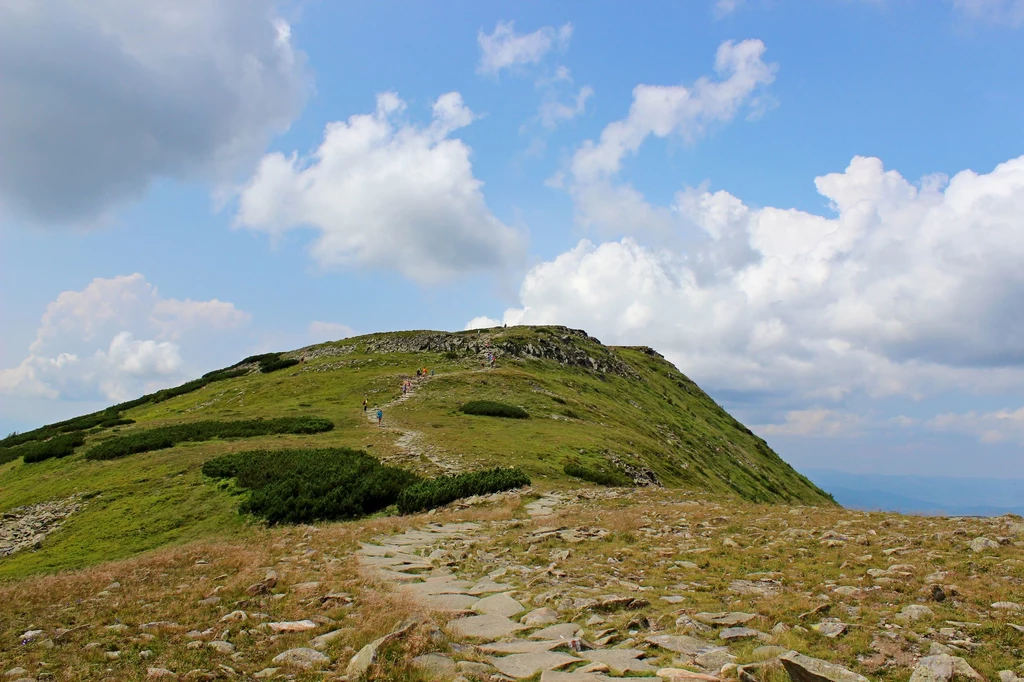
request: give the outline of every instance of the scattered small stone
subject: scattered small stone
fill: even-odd
[[[293,648],[285,651],[275,656],[272,660],[273,663],[295,667],[303,669],[309,669],[322,666],[327,665],[331,662],[330,658],[324,654],[312,648]]]

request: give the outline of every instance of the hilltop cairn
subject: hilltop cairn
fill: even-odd
[[[635,371],[615,354],[614,350],[603,346],[599,340],[588,335],[585,331],[559,326],[542,327],[536,338],[528,340],[506,336],[503,329],[456,333],[442,332],[428,332],[401,334],[390,334],[368,340],[365,345],[367,353],[409,353],[422,352],[457,353],[461,355],[475,355],[493,353],[496,358],[510,358],[546,360],[569,366],[580,367],[601,374],[609,374],[631,379],[639,379]],[[657,354],[652,349],[645,349],[652,354]]]

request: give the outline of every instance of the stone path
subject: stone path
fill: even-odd
[[[470,581],[459,576],[459,557],[466,557],[475,543],[504,522],[481,523],[465,522],[429,525],[364,543],[356,553],[361,568],[374,577],[394,583],[427,609],[455,617],[447,623],[447,636],[462,643],[455,651],[474,653],[475,661],[455,661],[443,654],[430,654],[431,664],[445,670],[456,670],[470,673],[499,673],[513,679],[526,679],[540,672],[542,682],[597,682],[660,670],[644,659],[648,653],[640,648],[600,646],[585,639],[588,634],[597,640],[608,631],[587,632],[587,628],[564,618],[555,609],[530,607],[529,594],[512,583],[505,567],[484,578]],[[693,657],[720,649],[712,643],[685,636],[686,642],[648,638],[647,645],[684,655],[683,663],[693,664]],[[568,501],[561,495],[552,492],[525,506],[533,519],[551,515],[557,506]],[[355,673],[372,657],[374,645],[368,645],[353,658],[348,672]],[[588,625],[604,621],[592,615]],[[633,599],[620,599],[624,605]]]

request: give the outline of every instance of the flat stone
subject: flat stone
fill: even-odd
[[[512,590],[514,586],[507,584],[500,583],[490,580],[483,580],[471,586],[468,590],[468,594],[477,595],[487,594]]]
[[[754,614],[738,612],[699,612],[692,617],[696,620],[711,625],[716,625],[730,627],[743,625],[758,617]]]
[[[480,599],[476,597],[465,594],[438,594],[436,595],[429,595],[422,597],[421,601],[433,611],[450,612],[470,612]]]
[[[548,651],[530,653],[514,654],[502,657],[492,657],[488,660],[497,670],[504,674],[517,679],[528,678],[544,670],[553,670],[564,667],[572,663],[581,661],[581,659],[563,653]]]
[[[480,651],[487,654],[508,654],[529,653],[552,650],[565,644],[564,640],[535,641],[525,640],[514,640],[506,642],[493,642],[475,646]]]
[[[492,639],[502,637],[521,630],[527,629],[527,626],[523,625],[504,617],[491,615],[478,615],[454,620],[449,622],[448,627],[456,636]]]
[[[350,631],[350,627],[345,629],[338,629],[324,634],[312,639],[310,644],[312,648],[319,650],[325,649],[332,642],[342,636],[345,632]]]
[[[169,669],[157,667],[149,667],[147,670],[146,678],[151,679],[172,678],[176,679],[177,675]]]
[[[544,628],[529,635],[530,639],[547,640],[570,640],[578,636],[582,629],[574,623],[563,623]]]
[[[904,622],[911,622],[926,619],[930,619],[934,618],[934,612],[927,606],[914,604],[905,606],[895,617],[896,620]]]
[[[446,594],[467,594],[472,585],[469,581],[459,580],[449,577],[435,579],[429,579],[423,582],[406,585],[402,588],[418,596]]]
[[[521,620],[522,623],[531,626],[544,626],[557,623],[559,619],[559,615],[557,611],[548,607],[542,607],[529,612]]]
[[[540,682],[615,682],[615,679],[598,673],[573,672],[569,673],[554,671],[544,671],[541,675]]]
[[[719,633],[719,637],[726,641],[731,642],[754,638],[764,638],[766,634],[755,629],[744,627],[731,627],[723,630]]]
[[[207,646],[221,654],[229,654],[234,653],[235,647],[232,643],[225,641],[215,640],[207,643]]]
[[[595,649],[582,652],[579,655],[586,660],[603,663],[615,674],[620,675],[631,673],[653,672],[657,669],[639,658],[645,655],[643,651],[636,649]]]
[[[836,638],[846,633],[849,627],[844,623],[838,622],[824,622],[815,625],[811,625],[811,629],[828,638]]]
[[[450,658],[444,655],[436,653],[429,653],[424,655],[418,656],[412,659],[411,663],[414,668],[424,671],[435,677],[448,678],[454,676],[456,669],[455,662]]]
[[[911,682],[949,682],[953,680],[970,680],[974,682],[983,682],[984,678],[968,664],[965,659],[944,654],[922,657],[910,678]]]
[[[672,682],[691,682],[695,680],[706,682],[721,682],[720,678],[714,676],[678,668],[661,668],[656,673],[657,677]]]
[[[299,621],[271,622],[266,624],[266,627],[276,634],[294,633],[307,631],[317,628],[317,624],[310,620],[303,620]]]
[[[724,665],[737,662],[737,658],[733,655],[725,648],[719,648],[697,656],[694,659],[694,663],[705,670],[716,671],[720,670]]]
[[[690,656],[695,656],[715,648],[712,644],[703,640],[684,635],[671,635],[663,634],[661,635],[652,635],[645,638],[646,642],[676,653],[681,653]]]
[[[328,656],[312,648],[297,648],[287,650],[275,656],[272,660],[273,663],[295,667],[303,669],[309,669],[319,667],[330,664],[331,660]]]
[[[795,651],[790,651],[778,657],[793,682],[869,682],[868,679],[839,665],[806,656]]]
[[[500,616],[510,618],[522,612],[525,607],[507,593],[499,593],[481,599],[473,606],[473,610],[480,614]]]
[[[275,667],[269,667],[261,670],[253,674],[253,679],[268,679],[274,677],[281,668]]]

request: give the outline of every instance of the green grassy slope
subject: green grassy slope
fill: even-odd
[[[250,373],[223,379],[183,394],[121,410],[120,417],[136,423],[88,430],[85,444],[69,457],[26,465],[19,459],[0,465],[0,511],[84,492],[90,496],[83,510],[74,515],[36,551],[21,552],[0,560],[0,578],[88,565],[166,544],[210,535],[244,533],[247,522],[236,513],[238,499],[201,475],[201,464],[218,455],[242,450],[342,446],[363,449],[381,458],[395,458],[427,473],[438,473],[426,456],[413,457],[399,436],[414,432],[417,451],[429,451],[465,470],[515,464],[525,470],[539,487],[577,487],[585,484],[562,473],[569,460],[589,466],[622,466],[655,478],[665,486],[704,489],[753,501],[833,504],[832,499],[799,474],[658,354],[646,348],[608,348],[582,333],[559,327],[517,327],[460,333],[406,332],[368,335],[293,351],[283,357],[302,359],[302,363],[265,374],[252,362]],[[87,461],[83,454],[102,439],[156,426],[202,420],[228,420],[286,416],[320,416],[334,421],[333,431],[310,435],[291,434],[190,443],[111,461]],[[401,395],[401,380],[414,376],[417,366],[433,369],[434,376],[418,385],[414,397],[386,410],[384,430],[369,423],[360,406],[365,395],[373,406],[387,404]],[[462,414],[458,407],[471,400],[494,400],[526,408],[530,419],[503,419]],[[482,367],[487,352],[497,355],[496,368]]]

